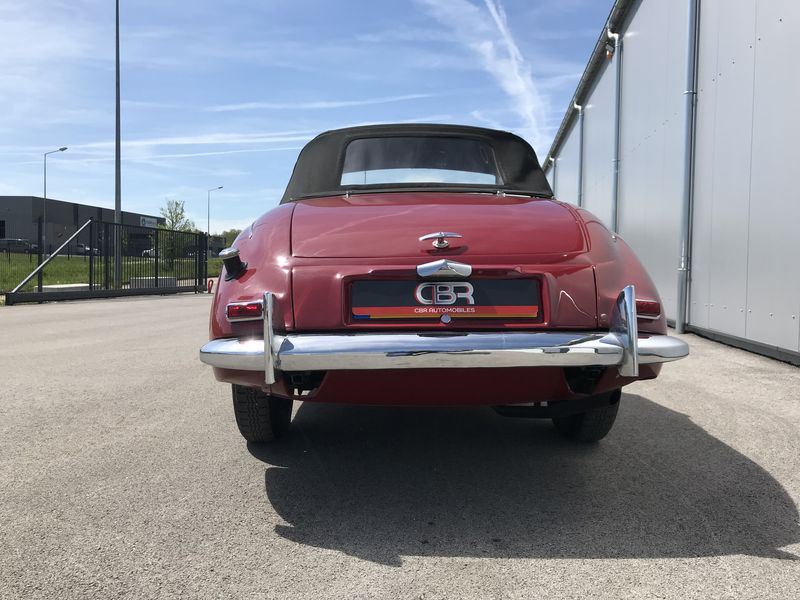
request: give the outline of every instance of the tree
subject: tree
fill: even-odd
[[[224,238],[227,245],[230,245],[242,231],[241,229],[231,228],[233,229],[226,230],[217,235]]]
[[[176,199],[167,199],[165,206],[160,209],[160,213],[166,221],[163,225],[159,224],[159,229],[164,230],[162,235],[158,236],[157,246],[159,259],[164,261],[164,266],[171,272],[174,268],[175,260],[180,258],[187,257],[192,250],[197,251],[197,249],[192,247],[194,237],[181,233],[170,233],[174,231],[192,233],[196,231],[194,222],[186,216],[184,202]]]
[[[160,209],[160,213],[166,222],[163,228],[172,230],[185,231],[195,231],[195,223],[186,216],[184,202],[176,199],[167,199],[165,206]]]

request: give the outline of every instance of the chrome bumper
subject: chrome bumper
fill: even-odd
[[[689,355],[688,345],[680,339],[664,335],[638,338],[633,286],[628,286],[619,295],[612,318],[612,326],[609,332],[546,332],[472,333],[450,332],[405,333],[301,334],[276,335],[272,326],[273,310],[273,294],[265,293],[264,304],[265,339],[219,339],[208,342],[200,350],[200,361],[215,367],[235,370],[264,371],[267,384],[275,383],[276,372],[346,370],[454,368],[548,367],[617,366],[623,376],[638,377],[638,365],[674,361]]]

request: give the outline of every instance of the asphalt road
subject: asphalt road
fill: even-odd
[[[579,446],[559,439],[549,422],[506,420],[487,409],[353,408],[304,404],[295,412],[295,433],[281,445],[248,448],[235,429],[229,393],[197,359],[197,348],[205,340],[209,297],[191,296],[0,307],[0,596],[4,598],[562,598],[797,598],[800,587],[800,369],[688,335],[692,357],[666,367],[660,379],[627,387],[615,429],[599,446]]]

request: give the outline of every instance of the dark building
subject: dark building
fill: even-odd
[[[105,208],[51,199],[45,201],[42,197],[28,196],[0,196],[0,240],[24,240],[33,245],[38,244],[38,219],[46,214],[46,222],[44,230],[46,253],[50,253],[56,249],[83,224],[92,217],[97,222],[114,222],[114,209]],[[152,229],[165,224],[165,218],[123,211],[121,223],[143,228],[130,232],[131,240],[131,247],[142,251],[151,247]],[[83,240],[75,239],[76,244]]]

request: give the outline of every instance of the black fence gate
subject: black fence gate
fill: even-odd
[[[16,286],[6,292],[6,304],[89,298],[205,291],[207,283],[207,236],[202,233],[171,230],[93,221],[89,220],[63,241],[57,250],[48,256],[43,256],[40,245],[0,248],[0,281],[17,280]],[[16,277],[23,270],[23,276]],[[41,240],[41,221],[39,227]]]

